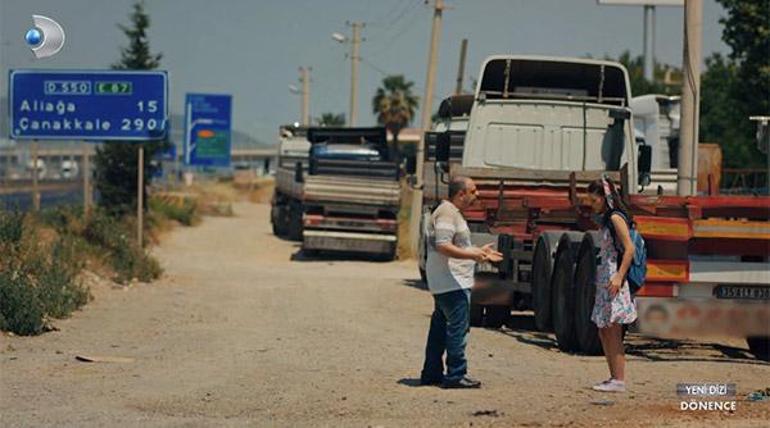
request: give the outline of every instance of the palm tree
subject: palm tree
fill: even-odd
[[[315,119],[316,123],[320,126],[345,126],[345,117],[344,113],[334,113],[328,112],[321,115],[321,116]]]
[[[384,78],[381,87],[377,89],[376,93],[372,101],[373,112],[377,117],[378,124],[385,126],[393,135],[393,148],[398,149],[398,135],[400,131],[412,122],[419,103],[419,97],[412,93],[412,89],[414,82],[406,81],[403,75],[391,75]]]

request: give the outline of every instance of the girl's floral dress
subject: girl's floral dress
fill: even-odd
[[[614,323],[623,324],[629,324],[635,321],[637,317],[636,309],[630,293],[628,282],[626,279],[614,298],[610,295],[608,287],[611,278],[617,271],[619,263],[619,252],[613,243],[613,238],[607,225],[600,228],[600,263],[597,267],[595,283],[596,287],[595,303],[592,311],[591,320],[600,328],[605,328]]]

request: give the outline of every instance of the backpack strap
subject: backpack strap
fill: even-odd
[[[625,213],[618,209],[610,209],[605,215],[605,226],[609,229],[615,248],[622,254],[625,249],[621,247],[621,248],[618,247],[616,231],[615,230],[614,223],[612,223],[611,216],[616,213],[620,215],[624,220],[630,230],[633,226]]]

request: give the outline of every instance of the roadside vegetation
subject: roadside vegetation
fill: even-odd
[[[61,206],[36,213],[0,210],[0,275],[0,330],[20,335],[35,335],[52,329],[51,320],[65,318],[88,302],[92,297],[83,280],[84,270],[122,286],[132,282],[152,282],[163,273],[158,261],[144,248],[139,245],[136,238],[136,221],[132,216],[116,217],[101,209],[96,209],[85,217],[81,207]],[[145,230],[145,241],[159,242],[158,236],[178,224],[188,226],[199,224],[201,216],[198,203],[192,198],[170,199],[151,197]]]

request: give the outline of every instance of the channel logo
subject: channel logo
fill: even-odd
[[[60,51],[64,45],[65,39],[65,34],[61,25],[52,19],[48,17],[40,15],[32,15],[33,19],[34,27],[28,30],[25,36],[25,41],[38,59],[49,57],[54,55]]]

